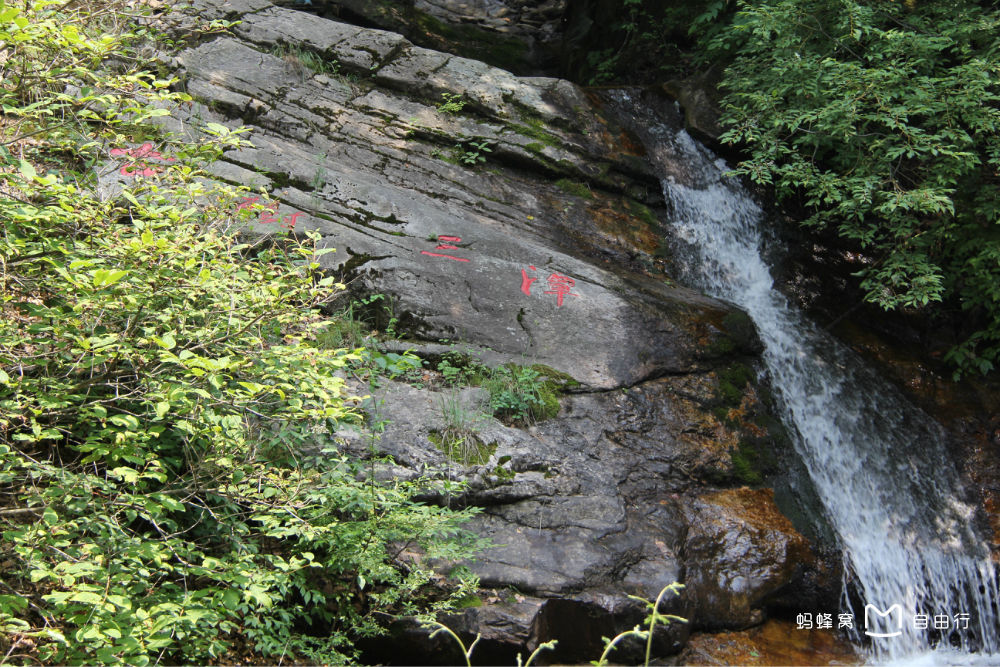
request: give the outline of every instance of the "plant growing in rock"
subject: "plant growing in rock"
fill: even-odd
[[[489,147],[490,142],[483,140],[481,141],[467,140],[456,144],[454,150],[456,159],[461,163],[468,165],[474,165],[486,162],[486,157],[482,154],[492,152]]]
[[[316,74],[323,74],[338,75],[340,71],[340,65],[338,61],[325,59],[311,51],[290,45],[278,44],[272,50],[272,55],[282,59],[300,72],[309,71]]]
[[[467,102],[463,98],[462,94],[456,94],[445,92],[440,95],[444,98],[444,102],[441,103],[436,107],[438,112],[446,114],[456,114],[461,112]]]
[[[448,458],[466,465],[486,463],[493,449],[484,444],[478,436],[479,429],[488,416],[479,406],[470,406],[463,400],[460,392],[454,389],[440,395],[439,403],[444,426],[440,432],[432,435],[432,439]]]
[[[463,385],[470,385],[482,371],[482,367],[476,364],[470,363],[464,360],[463,356],[453,353],[447,353],[442,358],[437,365],[436,370],[441,373],[443,382],[447,386],[457,387]]]
[[[558,412],[559,403],[556,391],[539,371],[531,367],[508,364],[491,370],[483,378],[481,384],[490,392],[490,408],[496,416],[510,423],[526,424],[553,416]]]

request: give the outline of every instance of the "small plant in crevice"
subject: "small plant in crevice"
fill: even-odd
[[[324,163],[327,158],[327,153],[323,152],[319,157],[316,170],[310,183],[310,186],[313,191],[319,190],[326,185],[328,177],[328,173],[324,165]]]
[[[291,66],[302,73],[307,70],[315,74],[329,74],[335,76],[340,74],[340,63],[335,60],[327,60],[311,51],[294,46],[279,44],[271,49],[271,54],[282,59]]]
[[[440,95],[445,100],[436,107],[438,112],[446,114],[457,114],[461,112],[467,102],[460,93],[457,94],[445,92]]]
[[[325,349],[338,349],[342,348],[353,349],[364,348],[370,332],[369,326],[355,316],[353,303],[352,303],[328,319],[325,328],[316,335],[316,346]]]
[[[471,139],[456,143],[453,149],[454,155],[458,162],[468,165],[474,165],[486,162],[486,158],[484,154],[492,152],[489,146],[491,142],[486,140],[476,141]]]
[[[482,367],[472,363],[467,362],[462,355],[454,353],[446,353],[438,363],[436,369],[442,376],[443,383],[447,386],[454,387],[473,384],[476,378],[482,371]]]
[[[488,445],[482,442],[478,434],[479,430],[488,417],[481,406],[469,405],[464,401],[460,392],[454,389],[440,395],[439,405],[444,425],[441,431],[431,431],[431,440],[449,459],[467,465],[480,465],[487,462],[495,449],[495,445]]]
[[[492,415],[509,425],[526,425],[554,417],[560,409],[559,392],[578,383],[569,376],[544,366],[522,366],[512,363],[493,368],[470,360],[460,353],[450,352],[445,354],[436,366],[445,386],[456,387],[469,385],[480,386],[489,391],[489,410]]]
[[[408,350],[402,353],[390,352],[383,352],[376,350],[369,352],[374,369],[377,373],[390,379],[403,378],[409,380],[419,373],[423,366],[423,360]]]
[[[541,372],[531,367],[508,364],[491,370],[482,380],[481,385],[490,392],[490,407],[494,415],[509,423],[527,424],[554,416],[559,411],[559,403],[555,388],[546,379]]]
[[[556,181],[555,184],[559,189],[568,194],[585,199],[594,199],[594,194],[588,183],[573,181],[567,178],[563,178]]]

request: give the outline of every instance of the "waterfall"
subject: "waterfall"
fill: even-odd
[[[948,661],[981,659],[999,650],[998,593],[995,573],[987,550],[970,525],[974,509],[958,501],[961,483],[944,450],[942,429],[869,368],[857,355],[812,323],[773,286],[769,267],[763,258],[762,211],[735,180],[724,176],[727,166],[682,131],[660,127],[653,156],[670,154],[669,163],[663,162],[663,193],[673,209],[672,230],[687,282],[741,307],[753,318],[765,347],[764,360],[773,384],[781,416],[810,475],[844,552],[845,588],[841,609],[828,612],[853,614],[856,639],[864,641],[873,660],[882,662],[904,658],[908,662],[932,650],[949,651]]]

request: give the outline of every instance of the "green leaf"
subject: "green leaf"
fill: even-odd
[[[84,591],[78,591],[69,598],[71,602],[77,602],[94,605],[103,605],[104,601],[102,596],[92,592]],[[100,636],[99,632],[98,634],[85,635],[85,638],[96,638]]]
[[[24,179],[32,180],[36,177],[37,173],[33,165],[26,161],[21,158],[19,169],[20,173],[26,178]]]
[[[130,484],[135,483],[139,477],[139,473],[135,469],[127,467],[117,467],[109,471],[109,475],[120,479],[124,482]]]
[[[222,601],[224,606],[231,611],[235,610],[241,601],[241,596],[236,590],[229,589],[222,592]]]
[[[161,337],[153,336],[154,342],[161,347],[168,350],[172,349],[176,346],[176,342],[172,334],[168,332]]]
[[[16,16],[21,13],[21,10],[15,7],[9,7],[0,12],[0,25],[11,22]],[[0,3],[0,8],[4,8],[4,3]]]

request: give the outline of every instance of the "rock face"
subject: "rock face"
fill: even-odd
[[[557,58],[567,0],[411,0],[407,2],[379,0],[284,0],[274,3],[336,19],[348,19],[366,26],[388,30],[402,35],[417,45],[441,51],[460,54],[525,75],[549,71]]]
[[[484,604],[448,622],[459,631],[484,634],[483,655],[509,660],[551,638],[563,640],[550,660],[590,660],[600,654],[601,638],[641,622],[645,610],[627,595],[653,598],[673,580],[689,588],[662,608],[690,620],[657,634],[660,654],[679,652],[692,629],[743,628],[762,621],[772,599],[794,600],[796,585],[819,567],[807,542],[775,506],[773,493],[740,487],[747,477],[744,443],[773,448],[778,435],[748,371],[760,346],[744,315],[732,306],[675,286],[663,270],[660,221],[665,214],[658,180],[639,146],[598,100],[563,80],[519,77],[483,63],[416,46],[397,33],[348,25],[259,0],[197,0],[195,9],[202,18],[241,19],[232,33],[195,44],[170,60],[198,103],[166,126],[181,133],[208,121],[252,128],[252,145],[229,151],[215,167],[215,178],[266,190],[280,205],[248,224],[252,234],[276,234],[279,220],[298,233],[319,233],[326,267],[346,279],[357,296],[383,294],[392,305],[394,326],[420,354],[437,359],[445,349],[475,350],[485,364],[533,365],[566,381],[558,415],[527,428],[507,427],[485,413],[483,390],[386,384],[367,407],[373,421],[387,424],[374,448],[395,462],[379,468],[380,477],[448,479],[467,483],[459,496],[428,490],[427,501],[482,507],[471,528],[494,543],[472,566],[482,579]],[[471,415],[460,456],[441,445],[450,412]],[[345,431],[339,443],[360,456],[371,456],[371,439]]]
[[[809,548],[805,539],[795,531],[790,521],[778,512],[773,500],[773,492],[767,489],[753,490],[743,488],[710,492],[694,498],[685,504],[684,511],[689,527],[682,551],[688,561],[697,565],[689,570],[687,585],[689,593],[700,602],[698,609],[700,626],[711,627],[751,626],[762,621],[760,603],[787,582],[794,580],[795,569],[810,561]]]

